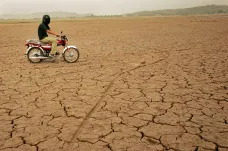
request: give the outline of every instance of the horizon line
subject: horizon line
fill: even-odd
[[[38,13],[51,13],[58,12],[71,13],[75,13],[79,15],[91,14],[97,16],[102,16],[117,15],[123,15],[133,13],[145,11],[155,11],[170,10],[186,9],[191,8],[201,7],[208,6],[228,6],[228,5],[222,5],[210,4],[208,5],[202,5],[191,7],[174,8],[161,9],[151,10],[145,10],[135,11],[124,13],[108,14],[102,14],[98,15],[95,13],[81,13],[70,11],[56,10],[58,11],[51,11],[37,12],[39,11],[35,12],[28,12],[30,13],[26,12],[28,13],[24,12],[19,12],[5,13],[1,13],[0,11],[0,15],[16,15],[16,14],[20,15],[18,14],[23,15],[28,15]]]

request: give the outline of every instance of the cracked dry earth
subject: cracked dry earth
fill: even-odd
[[[79,48],[81,55],[79,62],[73,64],[69,64],[60,59],[53,62],[43,62],[39,64],[30,64],[24,54],[26,49],[23,44],[26,39],[36,37],[37,23],[1,24],[0,29],[1,40],[0,45],[0,134],[0,151],[130,151],[176,151],[180,150],[187,151],[228,151],[228,54],[227,50],[228,44],[228,18],[220,16],[208,17],[121,18],[109,19],[85,19],[52,23],[51,27],[56,31],[64,30],[71,40],[71,44],[76,44]]]

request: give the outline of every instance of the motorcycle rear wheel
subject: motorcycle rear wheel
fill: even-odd
[[[78,50],[79,49],[73,48],[69,48],[63,53],[63,57],[66,62],[71,63],[75,63],[79,58],[80,54]]]
[[[28,60],[33,63],[39,63],[44,59],[35,59],[30,57],[37,57],[42,56],[43,53],[41,49],[35,47],[33,48],[32,48],[28,51],[27,56]]]

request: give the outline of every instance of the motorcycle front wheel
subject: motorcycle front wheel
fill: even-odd
[[[36,58],[36,57],[42,56],[42,54],[43,54],[41,49],[35,47],[33,48],[32,48],[28,51],[27,56],[28,60],[33,63],[38,63],[42,61],[43,59]]]
[[[78,60],[80,55],[79,51],[75,48],[69,48],[63,53],[63,57],[66,62],[70,63],[74,63]]]

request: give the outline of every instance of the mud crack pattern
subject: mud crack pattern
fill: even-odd
[[[81,57],[78,63],[74,64],[65,63],[61,57],[54,62],[45,61],[39,64],[30,64],[24,56],[25,49],[23,45],[24,39],[36,37],[37,23],[0,24],[1,35],[0,82],[0,151],[116,151],[161,151],[165,150],[174,151],[218,151],[228,151],[228,63],[227,40],[228,22],[227,18],[220,16],[208,17],[123,18],[115,19],[90,19],[65,22],[56,22],[51,25],[53,29],[59,31],[65,26],[64,32],[69,36],[72,44],[76,44],[80,49]]]

